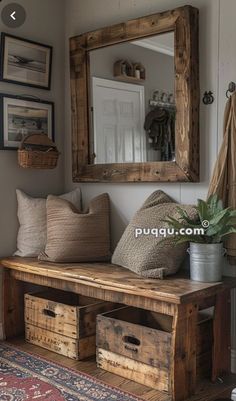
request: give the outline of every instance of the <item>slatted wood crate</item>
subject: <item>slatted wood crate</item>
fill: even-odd
[[[96,350],[96,318],[97,314],[112,310],[117,304],[106,302],[101,302],[95,299],[86,297],[80,295],[55,290],[34,294],[25,294],[25,329],[26,341],[76,360],[82,360],[95,354]]]
[[[121,376],[161,391],[170,391],[171,359],[173,354],[172,349],[172,317],[169,316],[130,307],[123,307],[116,310],[97,316],[97,363],[98,367]],[[204,316],[204,320],[199,315],[199,322],[197,332],[197,346],[198,364],[199,375],[208,370],[209,374],[209,360],[211,360],[212,320]]]

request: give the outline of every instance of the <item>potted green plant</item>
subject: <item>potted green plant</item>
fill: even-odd
[[[178,209],[179,215],[179,219],[175,219],[171,217],[167,217],[164,221],[173,229],[177,232],[184,228],[195,229],[194,234],[189,235],[185,232],[183,235],[179,235],[175,237],[176,244],[189,242],[190,246],[188,252],[190,255],[190,278],[195,281],[210,282],[214,282],[221,281],[223,268],[223,257],[225,253],[222,240],[228,235],[236,232],[236,211],[229,207],[225,209],[221,201],[215,193],[206,201],[199,199],[196,206],[197,216],[196,220],[191,219],[185,211],[179,207]]]

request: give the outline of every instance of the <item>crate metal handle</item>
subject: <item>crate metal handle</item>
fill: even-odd
[[[47,316],[48,317],[55,318],[56,317],[56,313],[48,309],[44,309],[43,312],[43,314]]]

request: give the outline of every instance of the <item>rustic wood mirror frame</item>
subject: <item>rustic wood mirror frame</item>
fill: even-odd
[[[186,182],[191,181],[196,183],[199,179],[199,70],[198,43],[198,10],[190,6],[185,6],[173,10],[140,18],[80,35],[70,39],[70,49],[72,130],[72,158],[73,182]],[[89,112],[90,108],[89,93],[90,70],[89,65],[89,51],[108,46],[151,36],[170,31],[174,31],[175,37],[175,93],[177,113],[176,118],[176,161],[162,162],[129,163],[123,164],[91,164],[92,156],[89,147]]]

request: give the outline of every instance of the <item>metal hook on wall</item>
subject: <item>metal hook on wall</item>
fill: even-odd
[[[230,94],[232,94],[236,89],[236,83],[232,81],[232,82],[229,83],[228,88],[226,92],[226,97],[229,98],[230,98]]]

